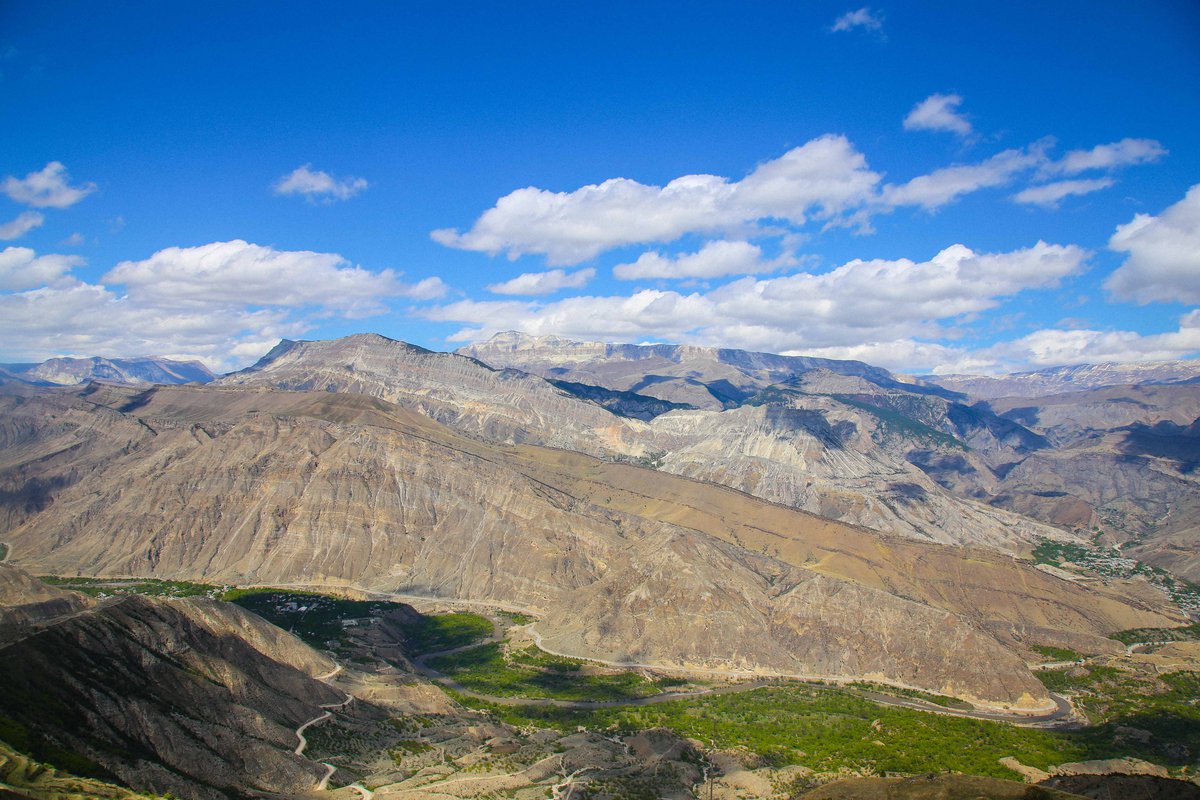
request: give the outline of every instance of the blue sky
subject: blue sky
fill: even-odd
[[[1200,8],[1194,3],[925,3],[597,4],[358,3],[345,12],[311,4],[0,3],[0,361],[39,360],[55,354],[198,356],[219,370],[249,364],[280,338],[322,338],[368,330],[443,350],[508,329],[614,341],[674,341],[867,360],[900,371],[1000,371],[1062,363],[1192,357],[1200,351],[1200,188],[1200,59]]]

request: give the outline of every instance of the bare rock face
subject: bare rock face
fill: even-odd
[[[0,671],[6,678],[0,695],[0,714],[31,731],[34,751],[70,752],[124,783],[201,798],[225,798],[224,789],[279,791],[296,795],[313,788],[325,770],[293,753],[296,727],[322,713],[319,704],[341,702],[343,694],[314,679],[313,673],[332,664],[297,640],[233,606],[202,598],[176,602],[129,596],[101,603],[68,616],[29,627],[22,635],[0,646]]]
[[[463,350],[502,365],[513,363],[551,377],[551,383],[511,369],[498,372],[467,356],[434,353],[377,336],[355,336],[329,342],[284,342],[252,369],[223,378],[219,384],[351,392],[391,400],[469,434],[506,442],[550,445],[613,458],[635,458],[679,474],[728,485],[757,496],[851,523],[934,542],[983,544],[1010,552],[1039,537],[1061,538],[1070,535],[951,492],[907,457],[914,448],[924,454],[949,440],[966,449],[954,436],[970,437],[972,444],[995,445],[1021,426],[961,407],[949,414],[953,400],[902,382],[886,371],[860,363],[679,346],[604,345],[503,333],[484,344]],[[664,412],[685,395],[702,410]],[[972,454],[971,469],[991,476],[992,463]],[[1008,462],[1015,443],[998,444],[994,461]],[[891,431],[882,416],[905,419],[912,430]],[[650,425],[604,412],[597,403],[633,416],[650,418]],[[603,387],[559,380],[564,374],[573,380],[603,381]],[[779,390],[774,383],[794,379],[796,387]],[[692,396],[692,389],[706,393],[708,401]],[[914,419],[898,415],[889,403]]]
[[[491,366],[515,368],[541,376],[645,394],[664,400],[714,410],[732,407],[769,385],[785,382],[810,371],[821,369],[845,376],[861,376],[878,385],[896,385],[900,380],[885,370],[858,362],[680,345],[633,345],[574,341],[555,336],[533,336],[514,332],[498,333],[489,340],[460,348],[459,353],[475,358]]]
[[[447,353],[437,353],[373,334],[362,334],[331,341],[295,342],[285,340],[252,367],[215,381],[219,385],[354,393],[380,398],[419,412],[459,430],[503,442],[528,442],[598,454],[641,452],[636,440],[641,423],[614,415],[594,403],[582,400],[535,376],[513,370],[496,370],[468,357]]]
[[[759,497],[824,516],[894,534],[947,543],[982,545],[1009,552],[1036,538],[1070,538],[1062,531],[953,494],[905,457],[912,439],[897,441],[878,416],[832,397],[799,394],[789,396],[786,403],[744,406],[723,412],[677,411],[656,418],[651,424],[656,451],[662,452],[661,468],[678,474],[731,486]],[[943,437],[920,445],[925,453],[949,436],[931,428],[927,435]]]
[[[70,464],[84,477],[55,494],[48,507],[6,534],[17,564],[53,574],[144,575],[223,582],[348,587],[495,602],[546,612],[541,635],[578,654],[638,654],[661,666],[691,664],[779,673],[870,674],[878,679],[976,698],[981,704],[1034,710],[1049,704],[1043,688],[988,631],[1007,626],[1098,635],[1125,628],[1171,624],[1173,612],[1101,587],[1087,589],[1052,577],[999,554],[889,537],[759,500],[739,491],[563,450],[490,443],[461,434],[382,400],[352,394],[168,387],[152,391],[79,395],[73,408],[61,392],[46,398],[48,405],[81,429],[89,412],[109,421],[112,433],[147,431],[136,447],[114,455],[107,438],[82,441]],[[48,481],[55,478],[56,462],[41,459],[9,468]],[[44,418],[48,409],[31,400],[13,411]],[[105,466],[88,464],[88,441]]]
[[[1013,464],[995,491],[993,503],[1058,525],[1103,529],[1109,543],[1124,544],[1126,554],[1193,580],[1200,579],[1200,449],[1200,383],[1130,386],[1076,392],[1039,398],[1003,399],[990,404],[998,413],[1044,435],[1055,447],[1034,453]]]

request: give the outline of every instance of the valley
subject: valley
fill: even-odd
[[[1194,385],[1169,383],[984,400],[864,364],[697,348],[606,346],[510,334],[460,354],[436,353],[373,335],[280,344],[254,367],[202,383],[83,382],[53,387],[9,380],[0,394],[0,539],[4,544],[0,663],[12,689],[0,696],[0,739],[16,749],[4,768],[33,797],[67,797],[54,781],[92,781],[182,797],[720,797],[796,798],[853,777],[884,781],[948,772],[977,776],[999,798],[1018,780],[1069,784],[1095,768],[1138,781],[1191,779],[1200,745],[1193,686],[1200,662],[1192,636],[1200,595],[1188,577],[1194,518],[1189,430],[1200,409]],[[28,758],[59,771],[30,772]]]

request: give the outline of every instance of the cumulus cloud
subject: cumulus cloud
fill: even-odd
[[[347,200],[368,188],[368,182],[362,177],[349,177],[338,179],[323,171],[313,171],[310,164],[305,164],[279,179],[273,186],[274,193],[278,195],[303,195],[309,202]]]
[[[1067,153],[1058,161],[1045,165],[1047,173],[1072,175],[1091,170],[1111,170],[1126,166],[1156,162],[1169,153],[1157,140],[1126,138],[1114,143],[1099,145],[1089,150],[1074,150]]]
[[[50,207],[62,209],[72,206],[97,189],[94,182],[72,187],[69,182],[70,178],[62,162],[54,161],[48,163],[41,171],[28,173],[22,180],[12,176],[5,177],[2,189],[9,198],[19,203],[37,208]]]
[[[389,269],[375,272],[351,265],[340,255],[307,251],[281,251],[239,240],[186,248],[172,247],[160,250],[146,260],[121,262],[103,277],[103,282],[123,284],[145,299],[182,305],[225,303],[298,307],[312,305],[354,316],[383,312],[381,298],[407,295],[414,289],[400,283],[395,272]]]
[[[33,249],[18,247],[6,247],[0,254],[0,290],[8,291],[32,288],[55,281],[75,267],[85,263],[83,257],[53,254],[38,257]]]
[[[1115,182],[1110,178],[1100,178],[1098,179],[1061,181],[1032,187],[1025,189],[1013,196],[1014,200],[1020,203],[1052,208],[1057,206],[1063,199],[1069,196],[1080,196],[1111,187]]]
[[[1119,226],[1109,242],[1110,249],[1129,254],[1124,263],[1105,281],[1105,288],[1119,299],[1136,301],[1143,304],[1153,302],[1178,302],[1200,305],[1200,183],[1191,187],[1184,198],[1157,216],[1138,214],[1129,223]]]
[[[24,358],[42,358],[61,354],[127,356],[147,354],[198,357],[216,369],[243,365],[244,359],[259,354],[281,337],[301,335],[313,325],[314,318],[333,316],[352,318],[387,311],[384,300],[395,296],[424,301],[445,295],[447,286],[436,276],[408,285],[392,270],[372,271],[350,264],[339,255],[306,251],[282,251],[237,240],[186,248],[164,248],[144,260],[120,262],[97,285],[75,280],[65,273],[84,261],[76,256],[50,255],[40,257],[26,248],[8,248],[0,254],[0,288],[13,291],[0,294],[0,341],[6,353]]]
[[[619,264],[613,268],[614,277],[624,280],[655,279],[706,279],[732,275],[741,275],[772,271],[787,266],[794,266],[797,262],[792,253],[785,253],[777,259],[764,259],[762,249],[758,246],[745,241],[714,240],[707,243],[697,252],[672,256],[665,256],[657,250],[641,254],[635,262]]]
[[[810,218],[829,219],[870,199],[880,176],[868,169],[866,160],[844,136],[829,135],[813,140],[761,165],[739,182],[720,176],[698,174],[679,177],[662,186],[647,185],[627,178],[616,178],[565,193],[529,187],[509,193],[478,218],[467,232],[445,229],[432,231],[432,239],[446,246],[492,254],[505,253],[513,259],[526,254],[543,254],[552,265],[574,265],[611,248],[635,243],[670,242],[689,232],[716,232],[739,229],[764,219],[778,219],[800,226]]]
[[[255,351],[259,355],[280,338],[300,336],[309,326],[280,310],[251,310],[239,307],[214,306],[186,309],[159,306],[128,295],[119,295],[103,285],[75,282],[0,295],[0,337],[7,353],[26,359],[43,359],[58,355],[111,356],[157,355],[201,359],[213,369],[227,369],[245,362],[231,358],[231,352],[246,340],[268,343]]]
[[[1055,143],[1049,138],[998,153],[978,163],[950,165],[902,182],[882,184],[882,175],[870,169],[866,158],[845,136],[827,134],[760,165],[740,180],[705,174],[684,175],[658,187],[627,178],[614,178],[568,191],[557,192],[532,186],[510,192],[481,214],[467,230],[445,228],[432,231],[431,238],[448,247],[516,258],[526,255],[542,255],[550,266],[575,265],[611,249],[636,244],[669,243],[691,233],[708,238],[749,238],[797,235],[798,229],[813,221],[824,223],[822,229],[849,225],[869,233],[871,217],[908,206],[934,211],[973,192],[1005,186],[1033,174],[1046,181],[1049,170],[1081,169],[1081,164],[1110,165],[1141,163],[1153,157],[1144,140],[1129,140],[1067,155],[1057,168],[1046,153]],[[1101,177],[1093,183],[1063,181],[1051,187],[1034,187],[1021,194],[1021,202],[1049,205],[1067,195],[1100,188]],[[934,95],[917,108],[933,102],[919,124],[964,132],[970,129],[950,120],[958,96]],[[646,270],[669,271],[662,260],[647,256]]]
[[[901,185],[886,185],[881,193],[883,205],[891,207],[913,205],[929,210],[934,210],[955,200],[961,196],[981,189],[1007,185],[1018,175],[1046,162],[1045,150],[1050,142],[1039,142],[1026,148],[1005,150],[978,164],[950,166],[915,178]]]
[[[866,6],[857,10],[845,13],[834,22],[832,28],[833,32],[848,32],[859,28],[871,31],[878,31],[882,29],[883,19]]]
[[[11,240],[19,238],[31,230],[41,226],[44,222],[44,215],[38,212],[27,211],[20,214],[14,219],[6,223],[0,224],[0,240]]]
[[[944,325],[964,315],[985,311],[1024,289],[1054,286],[1063,278],[1083,270],[1089,253],[1079,247],[1038,243],[1032,247],[1000,254],[979,254],[960,244],[945,248],[928,261],[894,260],[852,261],[826,273],[803,272],[765,279],[744,278],[701,294],[647,289],[625,296],[581,296],[552,302],[522,301],[462,301],[417,312],[432,320],[467,324],[451,338],[455,341],[476,340],[507,329],[537,334],[553,333],[585,339],[632,341],[658,339],[777,352],[859,347],[865,342],[886,343],[944,336]]]
[[[582,288],[596,275],[595,268],[586,268],[570,273],[558,269],[542,272],[524,273],[507,281],[487,286],[487,290],[496,294],[533,296],[551,294],[565,288]]]
[[[962,102],[962,97],[956,94],[934,94],[916,105],[903,121],[903,127],[908,130],[948,131],[964,137],[969,136],[972,132],[972,127],[969,121],[956,110]]]
[[[1145,335],[1133,331],[1077,329],[1071,330],[1047,329],[1034,332],[1018,339],[988,348],[980,353],[994,364],[1010,368],[1040,367],[1080,363],[1127,362],[1154,360],[1171,360],[1191,357],[1200,351],[1200,310],[1193,310],[1180,317],[1178,330],[1166,333]]]

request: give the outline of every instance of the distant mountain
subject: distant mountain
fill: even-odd
[[[1138,384],[1158,384],[1186,381],[1200,378],[1200,360],[1182,360],[1134,363],[1106,363],[1051,367],[1039,370],[998,376],[976,375],[926,375],[919,378],[923,382],[968,395],[976,399],[990,400],[1005,397],[1036,397],[1105,387]]]
[[[191,382],[206,383],[215,379],[216,375],[199,361],[183,361],[154,357],[122,359],[60,357],[34,364],[0,364],[0,378],[38,385],[74,385],[100,380],[128,384],[179,384]]]
[[[537,336],[505,331],[484,342],[460,348],[457,352],[477,359],[495,368],[512,367],[548,378],[598,386],[619,391],[629,391],[703,409],[718,410],[736,406],[769,385],[790,381],[813,370],[823,370],[839,375],[860,377],[880,387],[905,386],[911,391],[946,395],[946,390],[924,386],[863,362],[779,355],[741,350],[665,344],[641,345],[581,342],[554,336]]]
[[[469,434],[509,443],[531,443],[566,448],[598,455],[638,455],[644,447],[638,442],[643,423],[614,414],[595,402],[581,398],[534,375],[517,370],[497,369],[464,355],[436,352],[374,334],[360,334],[327,341],[283,341],[253,366],[217,379],[215,385],[349,393],[375,397],[406,407]]]

